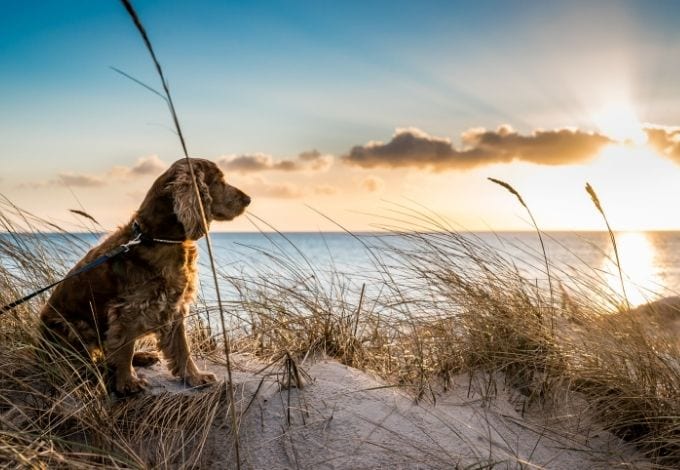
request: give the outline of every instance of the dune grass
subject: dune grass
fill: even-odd
[[[256,277],[226,278],[239,294],[238,315],[248,326],[235,345],[235,349],[268,358],[290,353],[300,361],[321,353],[352,367],[372,371],[390,382],[411,390],[415,399],[436,400],[452,378],[465,374],[485,373],[492,382],[499,378],[520,395],[523,408],[540,407],[547,411],[572,403],[585,403],[583,411],[599,421],[605,429],[630,442],[659,467],[676,467],[680,462],[680,342],[649,318],[633,315],[626,310],[627,300],[604,282],[599,271],[588,266],[550,266],[543,244],[520,261],[470,234],[456,233],[444,222],[421,211],[404,212],[384,228],[389,235],[367,248],[366,255],[375,261],[374,279],[361,281],[361,293],[353,292],[349,281],[333,271],[325,281],[308,263],[284,255],[270,256],[277,267],[277,276],[264,272]],[[535,273],[549,273],[552,283],[529,276],[525,264]],[[552,285],[560,286],[560,296],[553,295]],[[367,294],[366,284],[372,284],[374,296]]]
[[[552,285],[560,288],[553,295],[547,282],[526,273],[545,273],[543,251],[525,247],[526,253],[520,260],[472,235],[453,232],[446,222],[424,211],[401,210],[385,224],[383,237],[359,238],[375,270],[352,277],[324,267],[282,247],[261,253],[270,261],[258,271],[238,274],[221,272],[222,287],[231,294],[222,307],[231,319],[226,325],[233,351],[258,357],[283,370],[282,388],[303,385],[305,365],[319,357],[331,357],[346,365],[371,372],[411,393],[415,400],[437,401],[454,379],[463,375],[487,377],[489,393],[503,386],[515,391],[521,409],[551,411],[578,404],[581,413],[598,421],[603,428],[632,443],[658,468],[680,465],[680,374],[678,341],[648,320],[619,309],[624,300],[602,281],[598,272],[587,266],[550,266]],[[188,468],[207,464],[217,438],[226,454],[233,446],[230,420],[224,420],[234,406],[224,383],[195,395],[165,394],[117,400],[108,393],[105,370],[95,361],[85,361],[36,341],[36,319],[41,300],[35,299],[0,318],[0,465],[149,468],[154,467]],[[67,260],[87,248],[88,242],[5,203],[0,207],[0,223],[6,232],[0,238],[0,302],[5,303],[63,275],[69,267]],[[203,299],[197,303],[192,319],[194,349],[223,364],[222,335],[215,304]],[[46,237],[40,234],[57,231],[61,237]]]
[[[42,301],[37,300],[22,305],[0,318],[0,466],[12,468],[18,465],[33,468],[194,468],[201,465],[205,458],[204,448],[209,433],[232,406],[225,385],[213,387],[200,395],[174,395],[169,393],[118,400],[108,392],[106,372],[100,360],[85,361],[78,353],[38,340],[37,315]],[[83,252],[88,245],[83,236],[68,233],[6,203],[0,207],[0,223],[6,231],[0,237],[0,303],[4,304],[23,294],[64,275],[75,252]],[[194,328],[197,339],[204,339],[203,347],[210,347],[211,338],[205,338],[205,329]],[[231,440],[227,431],[224,435],[224,452],[228,453]],[[45,231],[62,233],[58,240],[45,235]]]

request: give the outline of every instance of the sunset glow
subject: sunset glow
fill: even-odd
[[[183,2],[139,2],[140,15],[145,18],[174,95],[190,154],[217,161],[229,180],[254,198],[249,211],[281,230],[338,230],[316,210],[352,230],[372,230],[380,216],[389,214],[390,204],[408,201],[429,208],[469,230],[531,230],[517,201],[488,184],[487,176],[507,181],[520,191],[544,230],[603,230],[603,223],[582,188],[589,181],[597,190],[614,227],[621,230],[680,229],[680,213],[673,202],[680,200],[680,96],[677,84],[680,68],[675,48],[680,5],[670,2],[652,8],[641,2],[529,2],[476,4],[455,2],[336,4],[329,11],[311,2],[267,7],[209,0],[196,7]],[[78,1],[65,8],[57,1],[12,3],[0,21],[0,35],[6,50],[0,58],[0,123],[2,127],[0,193],[17,205],[60,224],[83,224],[70,209],[85,210],[109,229],[128,220],[154,179],[182,153],[164,102],[158,96],[110,69],[115,66],[153,88],[160,86],[146,51],[117,2]],[[247,217],[215,225],[215,230],[248,231],[256,229]]]
[[[660,292],[662,281],[658,274],[658,267],[654,249],[647,235],[639,232],[624,232],[618,234],[616,239],[618,248],[626,295],[631,305],[638,305],[654,298],[654,294]],[[612,247],[603,262],[602,270],[607,273],[607,282],[612,290],[623,298],[624,291],[620,281],[613,248]]]
[[[631,143],[638,146],[645,144],[648,141],[642,125],[633,109],[632,105],[626,102],[616,102],[609,105],[594,115],[593,119],[599,130],[604,134],[622,143]]]

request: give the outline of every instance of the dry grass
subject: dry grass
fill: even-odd
[[[678,340],[658,333],[639,317],[615,311],[623,303],[590,268],[550,266],[553,286],[562,286],[553,303],[547,281],[527,275],[527,262],[534,272],[545,272],[543,251],[523,247],[527,255],[517,260],[469,234],[459,234],[428,213],[401,210],[385,228],[390,235],[366,241],[366,256],[373,260],[374,272],[362,274],[358,281],[334,271],[323,271],[300,253],[281,250],[263,251],[269,262],[259,273],[236,276],[222,273],[223,284],[234,296],[223,304],[232,319],[229,330],[234,350],[267,359],[282,371],[282,389],[303,385],[305,363],[319,356],[329,356],[347,365],[378,374],[389,382],[412,391],[415,399],[435,401],[454,375],[486,376],[490,395],[500,380],[516,391],[523,408],[550,410],[569,403],[585,403],[583,413],[600,421],[605,428],[636,445],[656,466],[673,468],[680,463],[680,374]],[[220,385],[201,394],[147,396],[121,402],[107,394],[105,373],[98,364],[74,360],[67,351],[50,352],[63,360],[45,362],[45,346],[35,342],[36,300],[0,318],[0,463],[73,467],[189,467],[208,464],[216,445],[226,453],[231,447],[228,392]],[[68,257],[86,248],[84,241],[65,232],[61,238],[38,236],[43,231],[57,228],[5,204],[0,221],[8,233],[1,236],[0,299],[4,303],[64,274]],[[193,337],[200,353],[224,362],[219,345],[222,332],[215,328],[215,305],[199,301]]]
[[[380,248],[368,247],[366,255],[375,262],[374,278],[362,283],[361,295],[357,295],[358,287],[334,272],[324,281],[311,263],[287,256],[267,253],[276,269],[276,278],[266,271],[250,277],[226,278],[240,295],[234,310],[248,327],[234,348],[268,358],[291,353],[300,360],[322,353],[352,367],[373,371],[392,383],[411,389],[416,399],[435,399],[451,378],[462,373],[485,373],[491,382],[500,377],[522,397],[522,406],[550,410],[566,403],[586,401],[585,413],[600,421],[605,428],[635,445],[658,466],[676,467],[680,462],[680,342],[649,327],[649,321],[618,310],[628,302],[604,283],[599,272],[587,266],[545,268],[545,249],[520,248],[528,253],[521,261],[469,234],[455,233],[443,222],[423,211],[402,211],[384,229],[397,237],[380,237]],[[527,275],[527,267],[533,273],[551,273],[552,285],[560,286],[561,295],[553,296],[548,281]]]
[[[230,425],[223,420],[231,408],[229,396],[224,384],[215,386],[200,394],[171,394],[151,395],[120,401],[108,392],[106,370],[101,361],[87,361],[72,351],[37,340],[37,317],[40,301],[22,305],[0,318],[0,467],[14,468],[18,465],[34,468],[193,468],[203,465],[214,457],[205,451],[207,440],[222,439],[225,452],[231,447]],[[0,237],[0,300],[3,304],[24,293],[59,278],[68,268],[68,260],[87,246],[81,237],[64,233],[59,240],[43,235],[44,230],[54,231],[60,229],[6,204],[0,212],[0,222],[7,232]],[[196,328],[197,339],[204,339],[202,351],[214,352],[214,340],[206,335],[204,329]]]

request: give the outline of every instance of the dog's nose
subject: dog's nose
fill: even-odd
[[[243,202],[245,206],[248,206],[251,202],[251,198],[247,195],[244,194],[243,197]]]

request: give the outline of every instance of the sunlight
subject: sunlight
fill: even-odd
[[[638,145],[642,145],[647,142],[647,137],[637,116],[632,106],[626,101],[612,102],[593,115],[593,121],[602,133],[620,142],[629,142]]]
[[[616,234],[616,238],[627,297],[631,305],[637,305],[648,301],[652,293],[658,291],[661,281],[658,272],[656,258],[656,252],[652,243],[644,232],[625,232]],[[609,247],[608,257],[603,260],[603,270],[611,275],[607,277],[610,288],[620,295],[624,295],[618,273],[613,248]]]

